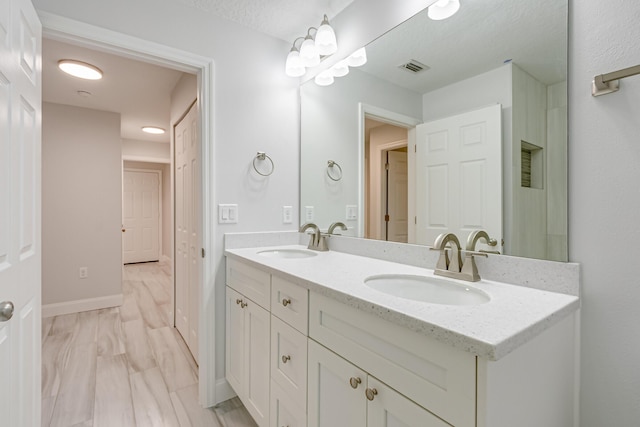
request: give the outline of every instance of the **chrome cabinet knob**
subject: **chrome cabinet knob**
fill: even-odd
[[[378,393],[376,389],[374,388],[367,388],[365,392],[365,394],[368,400],[372,401],[374,398]]]
[[[291,305],[291,299],[283,299],[282,302],[283,306],[285,306],[285,307],[289,305],[290,303]]]
[[[0,322],[4,322],[9,320],[12,318],[14,311],[14,305],[12,302],[8,301],[3,301],[0,305]]]
[[[282,358],[282,362],[286,364],[291,358],[289,355],[283,355]]]
[[[351,386],[353,389],[357,389],[357,388],[361,382],[362,382],[360,378],[356,377],[351,377],[349,381]]]

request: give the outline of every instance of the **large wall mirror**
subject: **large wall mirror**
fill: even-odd
[[[301,85],[301,223],[314,222],[325,231],[332,222],[341,221],[348,226],[343,234],[358,237],[431,245],[439,233],[452,230],[463,242],[472,229],[485,229],[499,244],[484,248],[510,255],[561,261],[567,261],[567,0],[467,0],[453,17],[438,22],[428,18],[426,9],[367,45],[367,63],[336,79],[334,85],[321,87],[310,81]]]

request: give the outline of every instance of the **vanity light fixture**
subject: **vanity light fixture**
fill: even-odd
[[[142,131],[151,134],[157,134],[155,135],[164,134],[165,132],[165,130],[161,128],[153,126],[144,126],[143,128],[142,126]]]
[[[334,77],[342,77],[348,74],[349,72],[349,67],[346,60],[342,60],[332,66],[331,70]]]
[[[79,78],[90,80],[98,80],[102,78],[103,74],[101,70],[95,66],[91,64],[80,61],[67,59],[62,60],[58,61],[58,65],[59,69],[66,73]]]
[[[334,75],[332,69],[330,69],[322,72],[317,75],[314,80],[317,85],[322,86],[328,86],[334,83]]]
[[[460,6],[459,0],[439,0],[428,7],[428,17],[433,20],[443,20],[448,18],[452,16],[459,10]]]
[[[286,60],[285,67],[285,71],[288,76],[295,77],[300,77],[306,73],[306,69],[317,66],[324,57],[331,55],[336,52],[338,48],[335,33],[329,22],[327,15],[325,14],[319,28],[313,27],[309,28],[305,37],[300,37],[295,40]],[[303,41],[299,48],[295,46],[299,39]],[[315,30],[315,37],[311,34]]]
[[[346,60],[347,64],[352,67],[358,67],[363,65],[367,62],[367,58],[366,51],[365,47],[362,47],[351,54]]]

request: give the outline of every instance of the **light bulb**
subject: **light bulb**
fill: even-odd
[[[312,67],[317,66],[320,62],[320,58],[313,39],[310,35],[306,35],[305,39],[300,48],[300,57],[302,64],[306,67]]]
[[[305,74],[306,70],[300,58],[300,55],[297,49],[294,46],[289,53],[286,60],[285,69],[286,74],[291,77],[299,77]]]
[[[349,67],[346,60],[342,60],[335,64],[331,69],[334,77],[342,77],[348,74],[349,72]]]
[[[315,36],[315,46],[319,54],[325,56],[333,54],[337,51],[337,43],[335,33],[333,29],[329,24],[327,16],[325,15],[320,27],[318,29]]]
[[[459,10],[460,6],[459,0],[438,0],[437,2],[428,7],[428,17],[433,20],[441,20],[446,19],[452,16]]]
[[[102,78],[102,71],[98,68],[90,64],[79,61],[65,59],[58,62],[58,67],[66,73],[79,78],[90,80],[98,80]]]
[[[317,85],[322,86],[328,86],[334,83],[334,76],[332,71],[330,70],[325,70],[317,75],[314,80]]]
[[[352,67],[358,67],[364,65],[367,61],[366,51],[365,47],[362,47],[351,54],[346,60],[348,65]]]

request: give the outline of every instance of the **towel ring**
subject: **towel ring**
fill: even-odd
[[[254,169],[259,175],[264,176],[270,176],[273,172],[275,168],[273,160],[264,152],[257,152],[257,154],[252,163]],[[262,160],[260,161],[268,160],[270,163],[270,171],[266,173],[264,173],[260,172],[256,166],[256,161],[258,160]]]
[[[342,170],[339,164],[336,162],[332,160],[328,160],[327,165],[327,175],[330,179],[334,181],[338,181],[342,179],[342,174],[343,176]],[[339,174],[336,175],[338,176],[333,176],[330,171],[335,167],[337,167]]]

